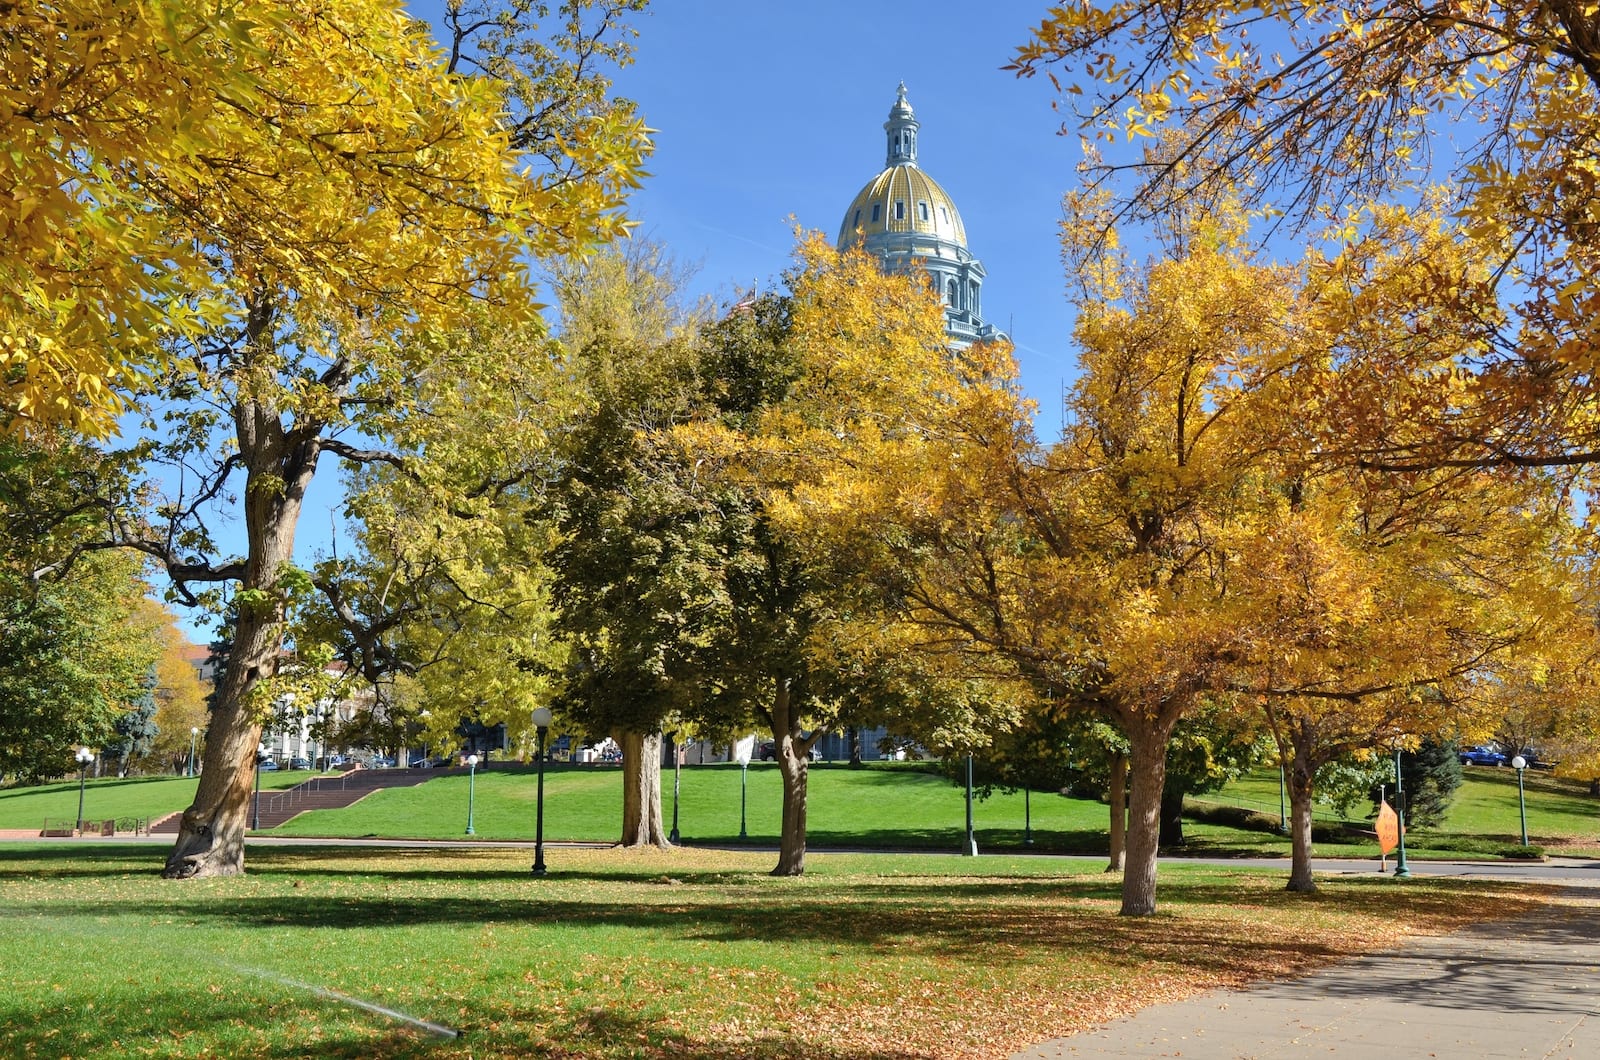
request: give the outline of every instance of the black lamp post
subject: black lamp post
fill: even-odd
[[[537,734],[538,781],[537,791],[535,860],[532,866],[532,875],[539,877],[546,875],[547,870],[544,859],[543,846],[544,761],[546,736],[552,720],[551,711],[545,707],[538,707],[532,713],[532,718]]]
[[[742,841],[747,838],[746,821],[746,784],[748,765],[753,754],[755,739],[753,735],[739,741],[735,748],[735,756],[741,767],[741,821],[739,837]]]
[[[261,765],[266,753],[264,743],[258,742],[255,757],[255,786],[252,819],[251,830],[259,830],[260,784]]]
[[[679,799],[680,793],[682,756],[676,733],[669,735],[674,761],[673,809],[672,826],[669,835],[669,842],[676,844],[680,841],[679,824]]]
[[[1525,757],[1519,754],[1513,758],[1511,764],[1517,771],[1519,800],[1519,810],[1521,825],[1521,842],[1524,847],[1528,846],[1529,842],[1526,819],[1526,813],[1524,789],[1524,771],[1528,763]]]
[[[1031,792],[1028,786],[1024,786],[1025,804],[1025,834],[1023,842],[1025,846],[1033,846],[1034,840],[1031,831]]]
[[[197,739],[199,731],[198,727],[191,727],[191,745],[186,773],[186,776],[193,778],[194,774],[196,747]]]
[[[77,817],[77,829],[81,835],[83,830],[84,812],[84,797],[87,767],[94,759],[93,753],[86,747],[80,747],[74,756],[80,767],[80,796]]]
[[[1396,796],[1398,825],[1398,843],[1397,858],[1393,876],[1402,879],[1410,877],[1405,848],[1405,830],[1406,812],[1401,773],[1401,750],[1397,747],[1395,753]]]
[[[465,834],[474,835],[475,768],[479,760],[478,755],[472,754],[467,757],[466,762],[469,766],[469,810]]]
[[[966,841],[963,854],[969,856],[977,856],[978,852],[975,840],[973,820],[973,756],[969,753],[966,757]]]

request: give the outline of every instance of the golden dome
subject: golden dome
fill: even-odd
[[[844,215],[837,244],[841,251],[860,239],[882,233],[904,233],[927,236],[966,247],[966,240],[963,223],[951,198],[936,182],[913,164],[897,164],[883,170],[858,192]]]

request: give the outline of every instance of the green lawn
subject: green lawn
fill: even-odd
[[[965,819],[963,789],[940,777],[899,764],[856,770],[820,763],[809,774],[808,834],[813,847],[959,850]],[[455,838],[465,836],[469,783],[467,775],[448,775],[414,787],[382,790],[346,810],[309,812],[274,830],[272,834],[346,837]],[[1419,855],[1511,853],[1520,843],[1515,772],[1508,768],[1466,767],[1466,780],[1442,829],[1412,831],[1409,843]],[[614,841],[620,818],[620,772],[613,767],[555,765],[546,773],[546,837],[557,840]],[[1525,776],[1530,839],[1537,847],[1571,853],[1600,853],[1600,799],[1589,795],[1585,784],[1530,770]],[[1247,808],[1259,815],[1253,831],[1220,823],[1186,822],[1190,853],[1286,855],[1288,839],[1273,833],[1279,803],[1276,771],[1258,770],[1199,802]],[[688,844],[738,844],[741,775],[735,765],[687,767],[682,773],[679,831]],[[479,772],[473,785],[474,834],[484,840],[532,838],[537,780],[530,767],[497,764]],[[1035,791],[1030,799],[1034,852],[1103,853],[1108,811],[1102,804]],[[85,793],[85,816],[92,819],[160,816],[189,805],[196,782],[181,777],[90,780]],[[0,789],[0,829],[38,829],[46,818],[69,820],[76,814],[78,785],[70,782],[37,787]],[[781,779],[774,764],[758,762],[748,769],[746,842],[771,846],[779,835]],[[1023,850],[1024,796],[998,793],[975,803],[974,820],[980,850]],[[1376,844],[1353,836],[1334,843],[1331,831],[1317,842],[1320,853],[1376,857]],[[262,773],[263,790],[288,788],[312,773]],[[672,809],[672,774],[663,774],[663,807],[670,828]],[[1324,809],[1317,821],[1332,826],[1336,819]]]
[[[1196,990],[1291,974],[1392,944],[1404,933],[1452,930],[1479,918],[1517,916],[1543,897],[1536,888],[1448,880],[1328,879],[1317,897],[1288,895],[1281,874],[1163,865],[1158,917],[1116,917],[1118,882],[1097,859],[814,854],[803,879],[769,878],[770,856],[756,852],[552,849],[548,878],[530,878],[526,851],[373,852],[369,850],[252,848],[246,877],[173,883],[156,878],[162,843],[0,844],[0,1055],[110,1057],[733,1057],[842,1059],[995,1056]]]
[[[1508,853],[1521,846],[1517,772],[1507,767],[1463,766],[1464,778],[1441,827],[1409,830],[1408,842],[1420,855],[1462,853]],[[1529,769],[1524,778],[1529,843],[1547,852],[1600,857],[1600,797],[1590,795],[1587,782],[1557,777],[1547,772]],[[1256,823],[1269,827],[1279,820],[1278,776],[1275,770],[1254,770],[1219,791],[1193,801],[1210,805],[1220,804],[1248,809],[1265,819]],[[1211,843],[1231,849],[1287,853],[1288,841],[1260,832],[1253,840],[1234,829],[1204,824],[1186,824],[1186,832],[1201,850]],[[1322,852],[1376,857],[1376,843],[1352,837],[1329,850],[1330,842],[1319,842]],[[1339,820],[1328,807],[1319,806],[1313,818],[1320,824],[1335,824]]]
[[[964,791],[943,778],[907,768],[850,769],[843,766],[813,765],[808,780],[808,837],[816,846],[959,848],[965,825]],[[372,835],[451,839],[465,834],[469,777],[455,774],[416,787],[382,790],[347,809],[306,813],[274,830],[274,834],[354,837]],[[615,768],[555,766],[546,775],[545,835],[552,839],[609,841],[618,834],[621,808],[620,774]],[[689,767],[683,770],[678,820],[681,837],[691,843],[738,843],[740,827],[740,769],[735,765]],[[533,834],[537,788],[534,770],[519,766],[498,766],[478,773],[475,783],[473,822],[476,835],[486,839],[527,839]],[[1102,804],[1036,792],[1028,799],[1037,849],[1094,851],[1103,849],[1108,811]],[[770,845],[777,841],[781,820],[781,777],[775,764],[759,763],[748,768],[746,830],[749,842]],[[997,795],[975,803],[974,822],[980,846],[1022,847],[1026,817],[1023,794]],[[672,819],[672,774],[663,774],[663,809],[668,828]]]
[[[114,778],[88,779],[84,786],[84,815],[87,820],[134,817],[153,819],[186,808],[193,800],[198,780],[179,777],[139,777],[123,779]],[[78,811],[79,783],[73,780],[36,786],[0,788],[0,829],[41,829],[46,818],[73,821]],[[292,787],[317,774],[307,772],[279,771],[260,774],[263,791]]]

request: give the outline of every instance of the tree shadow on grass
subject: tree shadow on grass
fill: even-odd
[[[1344,887],[1336,898],[1300,896],[1217,883],[1171,884],[1172,903],[1227,908],[1246,898],[1261,915],[1234,919],[1176,914],[1133,919],[1111,916],[1118,894],[1114,880],[1076,878],[827,881],[827,885],[792,889],[781,882],[736,894],[721,885],[666,884],[657,893],[639,893],[637,877],[620,881],[633,887],[605,887],[589,898],[573,887],[587,880],[550,878],[528,882],[526,894],[507,897],[499,884],[474,894],[315,893],[314,888],[273,895],[226,894],[156,901],[118,900],[12,904],[10,915],[61,918],[176,917],[196,924],[325,931],[427,927],[477,929],[496,925],[601,932],[632,930],[670,941],[767,943],[781,953],[785,944],[822,945],[846,951],[877,952],[890,948],[988,965],[1026,963],[1086,946],[1129,966],[1156,959],[1227,975],[1240,967],[1240,952],[1247,950],[1273,968],[1360,952],[1358,939],[1348,948],[1301,941],[1288,929],[1280,940],[1263,937],[1259,927],[1275,908],[1302,910],[1308,903],[1327,902],[1372,914],[1393,912],[1393,892]],[[1462,885],[1440,882],[1407,888],[1405,915],[1418,922],[1449,916],[1460,899]],[[1493,888],[1503,914],[1525,913],[1540,904],[1509,887]]]
[[[362,1013],[333,1001],[321,1001],[297,987],[241,982],[230,976],[208,975],[204,966],[195,968],[193,989],[146,989],[135,1004],[107,1004],[104,999],[71,994],[57,995],[52,1004],[29,1007],[14,998],[0,1007],[0,1053],[9,1056],[120,1056],[144,1049],[237,1057],[424,1057],[438,1054],[442,1040],[380,1015]],[[317,1033],[309,1033],[306,1024],[315,1024]]]

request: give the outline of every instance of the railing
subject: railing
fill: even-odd
[[[343,791],[350,789],[349,778],[355,774],[346,773],[336,777],[319,777],[313,778],[285,791],[274,794],[265,801],[263,808],[268,813],[280,811],[286,807],[292,807],[314,794],[329,790]]]
[[[40,833],[42,837],[100,836],[110,837],[122,832],[149,835],[149,818],[123,817],[112,819],[80,819],[46,818]]]

